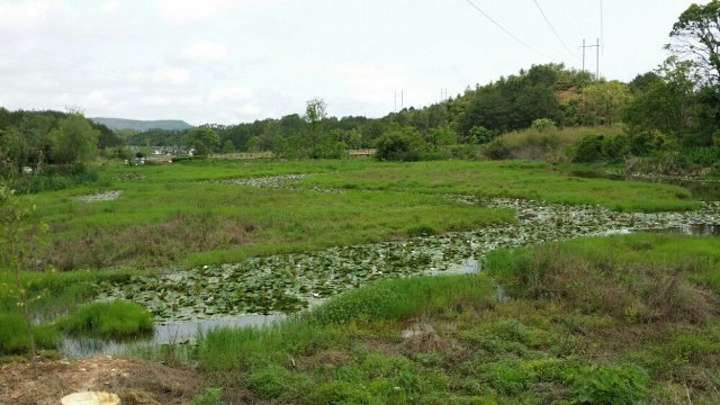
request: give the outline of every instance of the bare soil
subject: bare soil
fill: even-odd
[[[193,371],[168,367],[160,364],[134,358],[115,357],[96,357],[78,360],[53,360],[41,361],[38,365],[38,378],[34,379],[31,363],[8,363],[0,365],[0,405],[58,405],[62,397],[76,392],[93,391],[104,391],[118,394],[123,405],[183,404],[189,402],[203,388],[200,379]]]

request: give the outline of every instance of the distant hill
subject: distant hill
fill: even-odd
[[[94,117],[96,118],[89,118],[96,123],[105,125],[113,131],[127,129],[133,130],[141,132],[153,129],[172,130],[183,130],[193,128],[193,126],[181,120],[153,120],[147,121],[116,118],[110,118]]]

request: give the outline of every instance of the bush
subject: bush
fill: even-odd
[[[630,141],[627,136],[623,135],[606,136],[602,135],[591,135],[585,137],[576,145],[573,156],[573,162],[582,163],[594,163],[598,162],[617,163],[622,163],[630,151]]]
[[[488,143],[484,151],[485,155],[489,158],[493,160],[501,160],[506,159],[510,157],[511,150],[507,144],[501,139],[496,139],[489,143]]]
[[[475,126],[468,132],[468,143],[485,144],[489,143],[496,137],[496,133],[482,126]]]
[[[669,144],[669,141],[665,135],[658,131],[654,130],[645,131],[630,135],[630,153],[636,156],[646,156],[665,147]]]
[[[530,128],[543,132],[553,132],[557,130],[557,126],[555,122],[551,119],[545,118],[541,118],[533,121]]]
[[[89,169],[81,163],[76,163],[78,164],[49,166],[43,174],[31,174],[22,176],[11,184],[11,188],[21,194],[25,194],[29,193],[33,194],[45,191],[56,191],[94,183],[98,180],[98,175],[96,171]]]
[[[128,301],[114,301],[110,302],[97,302],[82,307],[60,322],[61,328],[68,333],[75,335],[88,335],[103,338],[126,338],[152,332],[153,328],[153,320],[152,315],[139,305]]]
[[[420,159],[422,153],[426,151],[427,147],[426,143],[417,131],[411,127],[406,127],[394,126],[391,130],[376,140],[376,147],[377,151],[375,157],[377,160],[386,161],[416,161]]]
[[[593,135],[585,137],[576,145],[573,158],[573,162],[580,163],[591,163],[603,160],[602,146],[604,138],[604,135]]]

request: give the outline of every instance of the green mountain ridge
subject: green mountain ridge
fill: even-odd
[[[115,118],[93,117],[95,118],[90,118],[93,122],[107,126],[110,129],[114,131],[119,130],[133,130],[141,132],[153,129],[172,130],[183,130],[193,128],[193,126],[182,120],[136,120],[119,118]]]

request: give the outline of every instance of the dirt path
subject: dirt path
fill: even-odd
[[[0,365],[0,405],[46,404],[58,405],[61,397],[75,392],[88,391],[108,391],[119,395],[123,405],[178,404],[188,403],[200,390],[201,384],[198,376],[192,371],[167,367],[160,364],[133,358],[94,357],[80,360],[53,360],[40,362],[38,367],[39,373],[38,379],[34,381],[30,363],[11,363]]]

